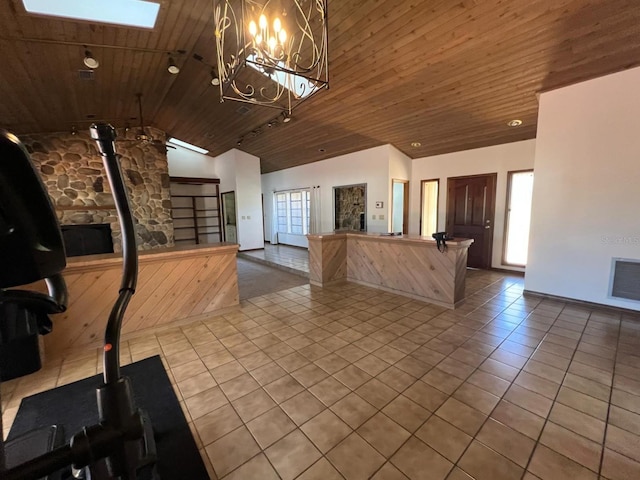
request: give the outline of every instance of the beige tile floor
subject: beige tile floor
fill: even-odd
[[[124,342],[122,356],[125,363],[157,354],[161,355],[212,478],[237,479],[466,479],[489,480],[512,479],[640,479],[640,317],[636,315],[522,296],[522,278],[470,270],[468,281],[469,298],[463,307],[453,311],[353,284],[321,289],[304,285],[246,300],[236,312]],[[79,351],[57,361],[51,359],[42,372],[1,385],[5,428],[11,423],[22,397],[91,375],[99,370],[98,351]]]

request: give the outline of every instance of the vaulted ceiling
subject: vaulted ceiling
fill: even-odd
[[[640,65],[640,5],[637,0],[329,0],[329,53],[330,89],[317,94],[295,110],[293,120],[252,137],[246,135],[274,117],[274,110],[253,105],[243,114],[240,103],[219,101],[219,89],[210,85],[210,65],[216,63],[211,0],[161,0],[160,15],[153,31],[33,16],[26,13],[21,0],[4,0],[0,5],[0,126],[19,133],[67,131],[73,127],[86,128],[94,120],[108,121],[119,127],[139,122],[135,93],[143,92],[144,123],[162,129],[170,135],[206,148],[215,156],[235,147],[240,137],[246,137],[239,148],[261,158],[262,172],[274,171],[388,143],[413,158],[521,140],[535,138],[539,92]],[[92,80],[80,80],[78,71],[86,68],[82,62],[86,45],[100,62]],[[168,52],[172,53],[181,71],[176,76],[167,73]],[[525,123],[512,129],[506,123],[516,117]]]

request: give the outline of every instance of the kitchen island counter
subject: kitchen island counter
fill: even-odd
[[[331,232],[307,236],[309,243],[310,282],[318,287],[346,280],[448,307],[453,308],[464,299],[464,291],[468,248],[474,240],[460,238],[446,241],[446,249],[440,252],[434,239],[428,237],[351,232]]]

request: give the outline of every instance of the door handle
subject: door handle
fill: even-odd
[[[488,226],[483,227],[486,229],[490,229],[492,227]]]

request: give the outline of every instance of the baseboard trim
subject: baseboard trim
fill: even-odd
[[[629,314],[637,316],[640,321],[640,310],[636,310],[592,302],[565,297],[527,290],[523,290],[523,295],[532,297],[552,300],[587,307],[593,309],[606,310],[614,312]]]
[[[512,274],[523,277],[525,276],[525,272],[516,270],[512,270],[503,268],[496,267],[492,267],[491,269],[490,267],[490,271],[494,271],[499,273]]]

